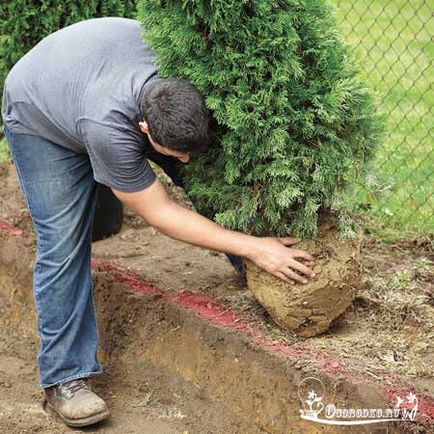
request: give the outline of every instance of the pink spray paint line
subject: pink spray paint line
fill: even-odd
[[[5,233],[11,236],[18,236],[22,235],[23,231],[16,228],[12,225],[6,221],[2,219],[0,219],[0,233]]]
[[[280,357],[311,362],[313,366],[329,376],[338,375],[351,381],[356,382],[373,383],[368,377],[362,374],[354,375],[347,370],[342,360],[335,356],[307,348],[300,344],[292,345],[277,341],[263,334],[257,325],[241,313],[237,312],[213,299],[211,296],[197,293],[187,290],[171,293],[145,282],[139,274],[98,258],[92,258],[92,266],[109,272],[114,279],[127,285],[129,290],[147,295],[158,295],[168,302],[180,305],[198,315],[212,324],[226,328],[232,331],[248,335],[255,344],[273,351]],[[383,389],[384,395],[388,398],[389,402],[394,404],[397,396],[407,396],[411,389],[399,386],[399,379],[393,374],[389,372],[379,372],[388,382],[391,386]],[[434,399],[425,395],[418,394],[419,402],[419,413],[422,417],[420,422],[431,425],[434,421]],[[22,231],[17,229],[6,221],[0,219],[0,233],[5,233],[16,236],[22,235]]]
[[[275,352],[278,356],[295,360],[305,360],[311,362],[313,366],[329,376],[338,375],[355,383],[372,383],[368,376],[362,374],[356,375],[345,368],[343,361],[336,356],[307,348],[300,344],[292,345],[276,341],[262,333],[257,325],[248,319],[242,314],[216,301],[210,296],[187,290],[172,293],[147,284],[138,274],[98,259],[94,259],[94,264],[106,270],[112,272],[115,279],[125,283],[131,290],[150,295],[158,294],[168,302],[178,304],[193,312],[214,325],[223,327],[232,331],[248,335],[255,344]],[[419,411],[421,423],[430,424],[434,422],[434,400],[429,396],[418,394],[419,402]],[[391,404],[395,404],[397,395],[407,396],[411,389],[399,387],[399,379],[390,372],[385,372],[388,382],[394,385],[393,389],[380,388]]]
[[[169,292],[148,284],[137,274],[106,261],[99,259],[92,259],[92,265],[110,272],[115,279],[126,284],[131,290],[140,292],[146,295],[160,294],[167,302],[178,304],[191,311],[215,325],[224,327],[233,331],[249,334],[253,341],[259,345],[269,348],[282,355],[287,357],[310,360],[314,360],[322,370],[328,373],[344,373],[338,358],[322,352],[318,352],[307,349],[300,345],[290,345],[278,342],[269,337],[263,335],[256,324],[246,318],[246,316],[216,301],[210,296],[187,290],[176,292]]]
[[[146,282],[137,274],[128,270],[125,270],[115,265],[103,260],[96,258],[92,258],[92,267],[96,268],[100,268],[111,273],[112,277],[116,280],[121,282],[127,285],[130,290],[142,293],[146,295],[156,295],[160,294],[163,295],[164,291]]]

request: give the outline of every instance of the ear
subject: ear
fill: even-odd
[[[147,121],[141,121],[143,122],[139,122],[139,126],[141,130],[144,134],[149,134],[149,128],[147,123],[145,122]]]

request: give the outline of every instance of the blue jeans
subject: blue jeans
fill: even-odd
[[[88,156],[76,153],[37,136],[13,133],[5,128],[5,134],[18,175],[22,190],[31,215],[36,235],[37,252],[34,268],[33,288],[38,320],[38,329],[41,343],[38,358],[41,385],[45,388],[60,383],[101,373],[102,369],[97,359],[98,336],[92,288],[91,269],[91,244],[93,217],[96,203],[97,188]]]
[[[41,343],[38,358],[41,385],[45,388],[72,380],[101,373],[102,369],[97,359],[98,336],[92,288],[91,267],[91,250],[92,230],[98,187],[94,179],[89,157],[69,150],[41,137],[10,132],[5,126],[4,131],[18,175],[21,187],[32,218],[36,236],[37,253],[34,268],[33,288],[38,320],[38,329]],[[184,187],[180,169],[183,164],[173,157],[167,157],[151,149],[146,157],[158,164],[177,186]],[[242,264],[240,258],[228,254],[229,259],[236,269]]]

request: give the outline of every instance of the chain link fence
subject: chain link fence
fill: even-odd
[[[434,0],[331,0],[337,8],[337,20],[340,30],[357,55],[369,86],[377,92],[380,109],[386,116],[388,134],[378,152],[374,167],[377,182],[370,192],[361,186],[355,198],[356,203],[363,203],[364,212],[371,227],[381,238],[401,239],[434,235],[434,184],[433,113],[434,97],[433,86],[434,70],[433,66],[434,46],[432,33],[434,28]],[[0,145],[0,160],[5,153],[3,141]]]
[[[357,199],[369,205],[366,210],[375,229],[388,230],[393,239],[420,236],[431,236],[434,232],[434,184],[433,109],[434,97],[433,86],[434,70],[433,66],[434,50],[433,34],[434,24],[434,2],[430,0],[334,0],[338,25],[345,39],[356,52],[369,86],[376,91],[380,110],[386,117],[388,134],[378,152],[374,167],[377,179],[373,194],[361,188]]]

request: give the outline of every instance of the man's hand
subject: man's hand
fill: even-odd
[[[313,257],[303,251],[284,247],[294,244],[296,240],[289,238],[256,237],[239,232],[226,229],[210,220],[193,211],[180,206],[171,200],[161,182],[157,178],[152,185],[141,191],[132,193],[127,193],[113,190],[114,194],[124,203],[140,215],[152,226],[169,237],[198,246],[213,250],[248,258],[262,268],[286,282],[306,282],[306,277],[314,277],[313,272],[294,258],[300,258],[313,262]]]
[[[297,282],[306,284],[308,281],[306,277],[311,278],[315,277],[314,272],[302,263],[296,260],[296,258],[305,260],[310,263],[314,261],[313,257],[305,251],[286,247],[297,243],[299,240],[288,237],[279,238],[270,237],[256,238],[255,247],[247,257],[260,267],[290,284]]]

